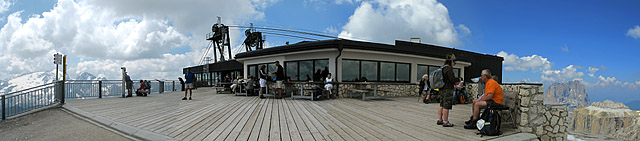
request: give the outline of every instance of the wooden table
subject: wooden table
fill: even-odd
[[[358,85],[358,88],[348,90],[352,93],[349,94],[351,98],[352,95],[356,95],[359,97],[361,96],[363,101],[364,100],[381,99],[383,100],[387,98],[387,92],[389,91],[384,91],[380,90],[383,94],[384,95],[380,96],[376,93],[378,93],[377,87],[378,83],[372,82],[356,82],[352,83],[348,83]],[[373,96],[367,96],[368,92],[369,93],[372,92],[373,94]],[[366,88],[366,86],[370,86],[373,88]]]

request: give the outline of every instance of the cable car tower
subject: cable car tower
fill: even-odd
[[[210,41],[214,49],[214,62],[218,62],[218,54],[220,58],[220,61],[225,61],[224,53],[225,47],[228,52],[228,59],[231,59],[232,57],[230,46],[230,44],[229,27],[221,23],[221,18],[217,16],[217,23],[212,26],[212,32],[208,34],[207,35],[207,40],[211,40]]]
[[[256,32],[255,27],[254,29],[253,24],[251,24],[250,28],[246,30],[245,31],[246,38],[243,43],[245,46],[246,52],[248,52],[252,51],[253,48],[255,48],[255,50],[263,49],[263,45],[264,41],[262,34],[262,32]]]

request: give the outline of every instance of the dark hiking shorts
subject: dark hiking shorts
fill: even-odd
[[[488,100],[486,101],[487,107],[497,107],[502,105],[500,104],[498,104],[492,100]]]
[[[442,108],[447,109],[449,110],[452,109],[453,101],[453,90],[449,89],[441,89],[440,92],[441,101],[440,102],[440,107],[444,107]]]

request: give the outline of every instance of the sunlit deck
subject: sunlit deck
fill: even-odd
[[[471,130],[463,129],[464,121],[468,120],[471,109],[470,104],[454,106],[450,114],[450,119],[456,127],[443,127],[435,124],[438,104],[428,104],[418,103],[417,97],[410,97],[392,98],[382,101],[366,101],[345,98],[333,100],[316,101],[284,99],[261,99],[254,97],[235,96],[228,94],[215,94],[212,88],[200,88],[194,92],[193,100],[181,100],[184,93],[178,92],[151,95],[146,97],[68,100],[67,105],[108,119],[179,140],[328,140],[487,140],[495,137],[481,137],[476,134],[477,130]],[[507,124],[503,124],[503,136],[515,133],[514,129]]]

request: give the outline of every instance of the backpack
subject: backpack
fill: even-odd
[[[488,109],[485,109],[481,116],[481,118],[477,123],[477,127],[480,132],[478,134],[490,136],[497,136],[503,134],[500,130],[501,118],[497,110],[493,110],[490,108],[486,108]]]
[[[146,89],[150,89],[151,88],[150,83],[150,81],[144,81],[144,85]]]
[[[443,87],[445,83],[444,84],[443,73],[443,68],[449,65],[445,65],[441,67],[440,68],[433,71],[429,74],[429,84],[431,87],[431,89],[439,89]]]

